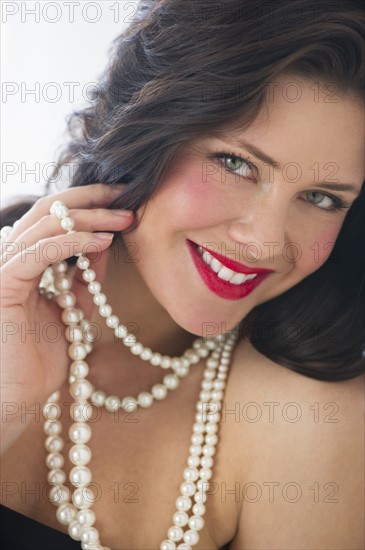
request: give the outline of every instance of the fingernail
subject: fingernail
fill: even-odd
[[[115,209],[111,209],[110,212],[115,215],[120,216],[122,216],[126,217],[133,213],[131,212],[133,211],[125,210]]]
[[[97,232],[99,233],[93,233],[93,234],[96,239],[104,240],[102,241],[110,240],[114,237],[113,233],[101,232]]]

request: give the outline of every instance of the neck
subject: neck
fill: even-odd
[[[196,336],[186,331],[173,321],[169,314],[157,301],[148,288],[140,274],[136,262],[122,260],[129,255],[119,234],[110,247],[105,277],[101,282],[103,291],[107,297],[107,301],[112,307],[113,313],[119,317],[121,323],[127,326],[128,330],[136,335],[137,340],[141,341],[144,346],[150,347],[153,351],[172,356],[180,356],[191,344]],[[102,330],[102,335],[97,343],[98,347],[116,341],[112,330],[106,328],[96,306],[95,307],[90,320],[100,326]]]

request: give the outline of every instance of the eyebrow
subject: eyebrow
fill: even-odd
[[[280,163],[271,158],[271,157],[255,146],[241,139],[242,140],[235,140],[234,142],[237,146],[245,148],[248,152],[267,164],[275,168],[281,169]],[[345,183],[339,183],[321,182],[316,184],[319,187],[340,191],[349,191],[359,196],[360,192],[353,184]]]

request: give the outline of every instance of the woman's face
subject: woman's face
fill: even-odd
[[[322,83],[316,84],[283,76],[271,86],[266,105],[253,125],[241,132],[227,132],[224,138],[211,136],[194,140],[186,146],[146,206],[139,211],[143,216],[137,228],[123,237],[126,243],[137,243],[138,249],[136,265],[146,285],[161,305],[179,325],[189,332],[201,335],[224,332],[231,329],[256,306],[283,293],[320,268],[330,254],[350,206],[359,194],[364,177],[364,109],[350,97],[342,98],[326,89]],[[196,245],[219,254],[222,262],[205,263]],[[260,269],[274,270],[265,276],[260,275],[240,284],[241,276],[233,273],[251,272]],[[330,185],[351,184],[355,190],[328,189],[322,186],[323,181]],[[275,167],[260,158],[251,148],[257,148],[276,162]],[[348,209],[333,210],[341,200]]]

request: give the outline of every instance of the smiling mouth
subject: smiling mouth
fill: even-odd
[[[225,266],[211,254],[200,246],[196,247],[198,252],[205,264],[221,279],[234,285],[239,285],[244,283],[249,280],[253,279],[257,277],[257,273],[245,274],[237,272]]]

